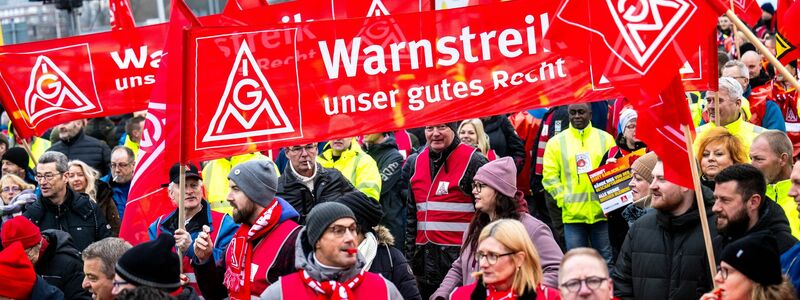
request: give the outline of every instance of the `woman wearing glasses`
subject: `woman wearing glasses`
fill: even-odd
[[[485,299],[489,300],[512,299],[560,299],[558,291],[542,284],[543,277],[541,264],[536,250],[527,235],[526,229],[521,222],[511,219],[501,219],[491,223],[482,230],[479,237],[479,246],[474,254],[479,264],[480,272],[476,272],[477,281],[469,285],[458,288],[450,295],[450,299],[456,300],[465,299]]]
[[[95,202],[106,218],[108,223],[111,226],[112,236],[118,236],[121,223],[118,210],[113,199],[113,192],[109,184],[99,179],[100,173],[85,163],[79,160],[73,160],[69,162],[69,168],[66,174],[68,179],[68,184],[74,191],[87,194],[91,200]]]
[[[34,201],[37,198],[33,192],[34,186],[26,182],[18,176],[11,174],[5,174],[0,179],[0,197],[2,200],[2,206],[0,206],[3,220],[7,220],[16,216],[21,215],[24,209],[25,205]]]
[[[480,263],[475,255],[481,232],[490,222],[503,219],[512,219],[520,222],[524,227],[523,238],[531,240],[541,259],[540,270],[544,274],[540,283],[550,287],[557,287],[559,265],[563,255],[550,230],[544,223],[525,212],[526,205],[521,192],[517,191],[516,184],[516,169],[513,159],[508,156],[494,161],[490,162],[478,169],[474,178],[473,188],[472,192],[475,199],[475,215],[464,235],[460,257],[455,260],[438,290],[432,295],[431,299],[445,299],[457,287],[472,284],[476,279],[469,275],[478,269]]]

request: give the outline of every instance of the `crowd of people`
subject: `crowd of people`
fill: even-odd
[[[701,194],[667,180],[663,160],[636,137],[636,125],[645,122],[624,98],[568,105],[313,143],[171,167],[165,187],[175,206],[183,195],[184,217],[176,210],[148,221],[147,241],[134,246],[119,237],[145,120],[141,113],[63,123],[44,135],[23,140],[13,135],[13,125],[2,121],[0,196],[0,298],[31,299],[609,299],[797,299],[800,294],[800,125],[798,118],[798,92],[735,32],[725,16],[719,18],[719,88],[715,91],[686,93],[698,134],[691,150],[698,159]],[[637,152],[646,153],[632,160],[630,186],[634,201],[605,212],[587,174]],[[774,31],[767,19],[770,7],[764,7],[765,16],[754,31],[774,46]],[[701,218],[707,219],[712,240],[706,245]],[[709,248],[716,259],[717,270],[709,269]],[[785,66],[797,78],[795,61]]]

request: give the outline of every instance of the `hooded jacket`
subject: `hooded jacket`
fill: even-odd
[[[713,241],[721,252],[726,246],[744,236],[753,234],[757,232],[763,232],[772,236],[776,239],[779,253],[783,253],[788,250],[796,244],[798,240],[792,236],[787,217],[782,208],[775,202],[768,198],[764,198],[758,212],[758,220],[752,228],[743,233],[720,233]],[[716,257],[718,264],[721,257]]]
[[[34,267],[37,275],[41,276],[44,279],[51,285],[57,288],[63,292],[66,299],[91,299],[91,294],[82,288],[82,282],[84,278],[83,267],[83,263],[79,252],[73,245],[70,235],[65,232],[58,230],[46,230],[41,233],[48,243],[47,248],[43,251]]]
[[[107,237],[111,236],[111,230],[104,216],[95,203],[91,201],[88,195],[73,191],[70,187],[66,187],[65,201],[62,204],[57,206],[52,204],[50,200],[41,196],[34,202],[27,206],[27,210],[23,215],[29,219],[42,230],[53,229],[61,230],[67,232],[71,236],[75,247],[78,251],[82,251],[92,243]]]
[[[352,193],[359,192],[338,170],[325,168],[318,163],[316,165],[315,176],[313,180],[313,192],[309,190],[291,168],[291,163],[288,163],[282,175],[279,179],[276,196],[285,200],[300,214],[299,224],[304,224],[305,217],[316,204],[334,200],[347,193]]]
[[[77,135],[70,139],[58,141],[52,145],[48,151],[55,151],[63,153],[71,160],[80,160],[86,163],[104,175],[109,174],[109,167],[111,152],[107,144],[93,137],[85,135],[84,130],[80,130]]]
[[[380,202],[384,215],[380,223],[388,228],[394,238],[403,246],[405,239],[405,226],[406,210],[399,184],[402,172],[404,157],[400,154],[394,137],[388,137],[383,143],[375,144],[367,144],[365,148],[367,152],[377,163],[382,180],[382,184],[380,198]]]
[[[415,277],[408,262],[402,252],[393,246],[395,241],[393,237],[387,228],[379,225],[374,228],[374,234],[378,243],[378,248],[375,256],[372,261],[369,272],[379,274],[384,278],[393,283],[405,300],[409,300],[422,299],[417,286]]]

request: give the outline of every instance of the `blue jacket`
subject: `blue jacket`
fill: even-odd
[[[800,243],[796,243],[793,247],[788,250],[781,255],[780,260],[783,273],[788,276],[798,295],[800,298],[800,290],[796,287],[800,286]]]
[[[65,299],[63,292],[57,288],[49,284],[41,277],[37,275],[37,278],[31,292],[30,299],[45,300],[61,300]]]
[[[100,180],[108,183],[111,188],[113,192],[112,198],[113,198],[119,214],[120,220],[123,220],[123,214],[127,203],[128,195],[130,189],[131,183],[120,184],[112,181],[111,174],[109,174],[101,178]]]
[[[765,113],[763,117],[761,126],[767,129],[779,130],[786,133],[785,121],[781,110],[777,103],[771,100],[767,100],[766,103]]]
[[[214,242],[214,248],[212,252],[215,262],[219,262],[224,257],[226,248],[232,239],[239,227],[233,220],[231,216],[211,210],[207,202],[202,200],[203,209],[197,215],[205,214],[206,218],[199,227],[186,227],[192,239],[192,243],[184,255],[190,259],[195,257],[194,250],[194,241],[202,230],[202,225],[209,225],[211,232],[217,233]],[[150,240],[155,240],[158,235],[163,233],[172,235],[176,227],[174,218],[177,218],[176,214],[177,210],[169,214],[161,216],[149,226],[148,233]],[[219,223],[219,228],[215,225]]]

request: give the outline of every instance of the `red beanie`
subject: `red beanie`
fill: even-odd
[[[7,247],[14,242],[21,242],[23,248],[26,249],[33,247],[40,243],[43,239],[39,228],[24,216],[17,216],[3,223],[0,233],[0,237],[3,247]]]
[[[10,245],[0,252],[0,296],[13,299],[27,299],[29,298],[37,278],[33,267],[23,249],[22,245],[18,242]]]

